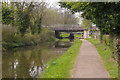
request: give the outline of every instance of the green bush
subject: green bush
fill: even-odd
[[[61,33],[60,36],[65,37],[69,37],[69,33]]]
[[[13,38],[13,45],[14,47],[18,47],[23,45],[22,42],[22,38],[20,34],[16,34],[16,32]]]
[[[103,35],[103,42],[106,46],[110,47],[111,51],[114,51],[114,47],[116,46],[114,42],[113,44],[113,41],[110,37],[109,35]]]
[[[29,46],[34,44],[32,40],[33,40],[33,36],[29,33],[27,34],[25,34],[22,38],[22,42],[24,46]]]
[[[81,38],[82,36],[82,34],[75,34],[75,37],[77,37]]]
[[[49,43],[55,41],[55,36],[53,32],[49,29],[45,28],[43,28],[40,34],[40,42],[43,43],[47,43],[45,42]]]
[[[95,35],[93,34],[90,36],[93,38],[95,38]]]
[[[23,37],[19,34],[17,34],[15,29],[13,28],[15,27],[3,27],[2,30],[2,44],[4,49],[9,49],[21,46],[28,46],[40,44],[53,43],[55,40],[55,36],[53,32],[49,29],[45,28],[42,28],[42,30],[40,34],[36,34],[32,35],[31,33],[26,33]]]
[[[22,38],[19,34],[15,34],[17,33],[13,30],[15,28],[2,28],[2,44],[3,48],[7,49],[17,47],[22,45]]]
[[[103,43],[108,46],[110,46],[110,40],[109,36],[103,35]]]

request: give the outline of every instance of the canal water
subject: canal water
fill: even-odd
[[[33,47],[28,47],[20,48],[16,50],[11,50],[2,52],[2,78],[40,78],[41,74],[45,69],[48,64],[49,66],[48,62],[53,59],[56,58],[60,57],[60,56],[66,52],[71,45],[71,43],[69,42],[61,42],[59,41],[57,42],[53,45],[51,46],[45,45]]]

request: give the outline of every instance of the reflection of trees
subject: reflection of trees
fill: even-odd
[[[42,45],[42,47],[39,46],[34,48],[30,49],[32,48],[26,50],[26,48],[22,50],[22,49],[18,51],[14,52],[15,51],[2,52],[4,53],[2,57],[3,57],[2,63],[2,67],[3,75],[2,73],[3,78],[14,78],[16,74],[17,79],[18,78],[33,78],[40,77],[42,71],[44,70],[45,66],[44,64],[48,63],[47,62],[55,57],[57,57],[61,55],[62,54],[57,54],[55,51],[55,49],[52,49],[47,47],[47,49],[45,46],[45,49]]]
[[[14,57],[10,55],[9,56],[9,57],[13,57],[9,59],[7,54],[3,54],[5,55],[2,55],[2,59],[5,59],[3,60],[2,61],[2,75],[3,79],[5,76],[10,77],[13,75],[12,70],[13,66],[14,66],[12,62],[10,62],[14,60]]]
[[[28,75],[25,73],[27,70],[25,66],[27,65],[30,66],[26,63],[28,62],[24,59],[23,60],[24,57],[22,53],[20,52],[15,52],[17,53],[5,54],[3,56],[3,61],[2,59],[3,63],[2,67],[4,67],[2,69],[4,73],[3,76],[4,77],[11,78],[17,76],[18,77],[22,77]]]
[[[43,66],[41,55],[41,50],[38,50],[34,49],[32,50],[21,51],[15,52],[13,53],[12,51],[10,55],[9,53],[9,57],[8,54],[4,54],[3,57],[3,77],[8,77],[6,78],[10,77],[14,77],[17,73],[17,77],[21,78],[24,77],[29,77],[29,78],[33,76],[29,74],[32,72],[35,72],[33,75],[35,74],[36,75],[32,77],[37,77],[38,71],[40,74],[40,69],[41,71],[43,70],[42,66]],[[17,60],[18,65],[17,65],[15,70],[15,67],[16,63],[15,63],[16,61]]]
[[[31,58],[29,58],[33,61],[32,62],[30,66],[31,73],[29,73],[34,75],[31,75],[35,77],[40,76],[39,74],[41,73],[42,70],[43,72],[43,66],[44,68],[43,64],[42,59],[41,53],[42,55],[41,51],[43,50],[36,48],[38,49],[35,49],[31,51],[32,53]],[[32,74],[34,73],[36,74],[36,75]]]
[[[70,42],[66,42],[60,41],[58,40],[55,44],[55,48],[68,48],[72,45],[71,44]],[[62,45],[63,44],[65,45]]]

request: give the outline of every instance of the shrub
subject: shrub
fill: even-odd
[[[40,42],[43,43],[47,43],[45,42],[49,43],[55,41],[55,36],[53,32],[49,29],[45,28],[43,28],[41,33],[40,34]]]
[[[93,38],[95,38],[95,35],[93,34],[90,36]]]
[[[19,46],[23,45],[22,44],[22,40],[21,42],[22,39],[20,35],[18,34],[16,34],[15,29],[12,27],[3,27],[2,30],[2,44],[3,48],[7,49],[12,48]]]
[[[109,35],[103,35],[103,42],[105,45],[111,47],[109,48],[114,48],[115,45],[114,45],[113,41],[110,37]]]
[[[24,46],[29,46],[34,44],[32,40],[33,40],[33,35],[32,35],[29,33],[28,33],[24,35],[22,39],[22,42]]]
[[[10,27],[6,26],[8,27],[3,27],[2,30],[2,44],[4,49],[10,49],[15,47],[24,46],[28,46],[40,44],[53,43],[55,41],[55,37],[53,32],[49,29],[45,28],[43,28],[40,34],[36,34],[32,35],[31,33],[26,33],[23,37],[19,34],[16,33],[16,29],[14,27],[8,26]]]

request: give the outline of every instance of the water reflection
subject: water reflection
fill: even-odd
[[[22,48],[18,50],[14,50],[4,51],[2,57],[2,77],[5,78],[38,78],[40,77],[42,72],[45,70],[46,66],[45,64],[49,61],[60,56],[67,51],[68,47],[67,48],[59,47],[59,45],[54,45],[56,46],[51,48],[51,47],[40,46],[34,47],[28,47]],[[69,44],[70,46],[70,43]]]
[[[58,40],[55,44],[55,48],[68,48],[72,45],[71,44],[70,42],[64,42],[59,40],[59,42]]]

